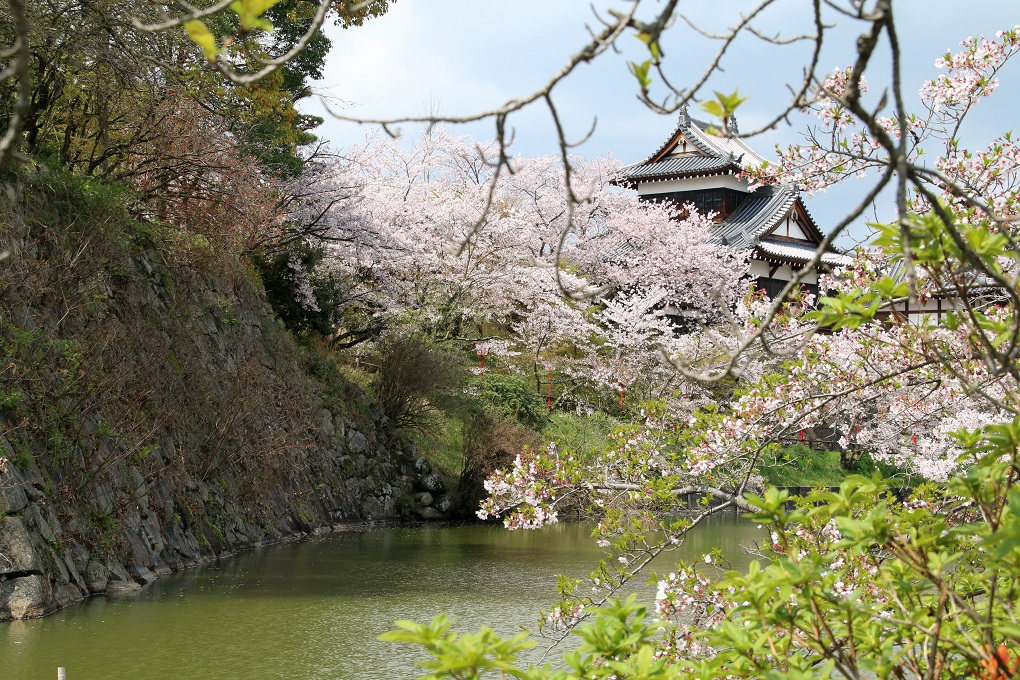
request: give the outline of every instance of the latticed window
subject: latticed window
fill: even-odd
[[[643,196],[642,198],[656,203],[660,202],[669,201],[679,206],[692,203],[697,211],[703,213],[715,212],[717,222],[725,219],[736,210],[748,194],[731,189],[718,188],[689,191],[679,191]]]
[[[756,283],[757,288],[764,291],[770,298],[775,299],[782,291],[788,282],[787,280],[764,277],[758,277]],[[806,290],[814,295],[817,301],[819,295],[819,287],[815,284],[801,284],[801,288]]]

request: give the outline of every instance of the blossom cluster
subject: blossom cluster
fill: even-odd
[[[291,223],[313,230],[325,257],[309,271],[296,262],[291,274],[302,304],[311,311],[320,306],[308,281],[329,280],[344,288],[344,313],[334,320],[339,332],[351,315],[369,318],[372,325],[408,330],[441,342],[495,328],[502,339],[484,338],[489,363],[520,367],[528,356],[537,365],[551,362],[561,385],[615,392],[618,385],[664,383],[670,376],[657,357],[657,347],[675,342],[674,314],[681,309],[703,321],[716,319],[738,299],[747,264],[742,255],[710,240],[711,221],[696,211],[679,214],[676,207],[642,202],[636,192],[620,190],[613,182],[621,167],[617,159],[569,159],[570,187],[577,202],[569,199],[563,163],[556,157],[513,158],[512,171],[495,169],[496,144],[477,144],[436,127],[410,144],[376,134],[329,162],[309,163],[305,173],[288,186],[285,208]]]
[[[507,471],[497,470],[485,480],[484,487],[489,496],[482,504],[476,515],[483,520],[499,515],[504,515],[504,525],[509,529],[534,529],[557,522],[558,516],[554,508],[558,491],[568,485],[566,472],[554,450],[549,451],[552,455],[540,456],[528,448],[516,455],[512,468]],[[564,462],[569,465],[573,459],[568,456]]]
[[[998,32],[995,40],[970,37],[961,42],[963,50],[954,54],[948,52],[934,63],[937,68],[945,71],[936,78],[925,82],[920,91],[921,98],[935,108],[972,105],[993,93],[999,84],[994,75],[1008,57],[1020,49],[1020,25],[1011,30]]]
[[[963,49],[955,54],[947,53],[935,62],[935,67],[945,72],[924,83],[919,92],[922,111],[915,113],[903,111],[891,116],[874,116],[871,127],[851,112],[845,102],[848,85],[854,75],[852,67],[837,69],[821,84],[814,103],[806,110],[820,122],[807,133],[808,144],[792,144],[785,149],[777,148],[778,161],[744,172],[753,184],[794,184],[809,192],[821,191],[850,177],[862,177],[874,170],[881,170],[889,165],[891,149],[885,149],[877,136],[881,130],[895,142],[900,140],[902,129],[909,131],[907,161],[914,164],[925,153],[939,157],[943,166],[956,163],[963,152],[958,146],[957,133],[960,123],[971,107],[994,92],[998,84],[995,74],[1020,50],[1020,26],[1012,29],[998,32],[995,40],[970,37],[960,43]],[[861,75],[859,92],[867,92],[867,82]],[[929,142],[940,145],[936,154],[928,147]],[[990,195],[975,190],[977,197]],[[998,159],[991,153],[993,167]]]
[[[725,596],[730,594],[719,589],[715,583],[717,578],[712,578],[698,571],[694,565],[678,564],[676,570],[658,581],[655,601],[657,617],[668,625],[661,642],[660,654],[667,657],[692,659],[712,656],[715,650],[704,644],[697,634],[700,630],[709,629],[723,622],[735,606]]]
[[[579,603],[574,603],[573,605],[566,608],[559,606],[554,607],[551,611],[546,614],[545,622],[553,626],[554,630],[565,630],[573,627],[579,622],[584,614],[585,606]]]

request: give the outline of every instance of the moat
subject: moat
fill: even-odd
[[[473,632],[485,623],[506,636],[535,626],[540,612],[554,601],[557,572],[579,577],[591,570],[602,554],[590,535],[590,525],[562,524],[531,532],[484,525],[395,527],[338,533],[291,544],[271,546],[236,555],[207,566],[160,579],[133,596],[96,597],[43,619],[0,624],[0,655],[5,679],[54,678],[58,667],[66,667],[68,680],[96,680],[109,678],[203,680],[242,678],[328,678],[332,679],[409,678],[420,674],[413,661],[420,658],[416,649],[375,640],[398,619],[427,621],[442,610],[454,617],[456,630]],[[740,567],[746,559],[741,548],[761,536],[755,526],[730,514],[699,527],[687,539],[679,556],[698,557],[717,545]]]

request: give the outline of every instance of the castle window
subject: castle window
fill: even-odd
[[[697,211],[703,213],[716,212],[716,221],[722,221],[734,212],[749,194],[731,189],[716,188],[691,191],[681,191],[642,196],[642,199],[658,203],[668,201],[680,206],[692,203]]]

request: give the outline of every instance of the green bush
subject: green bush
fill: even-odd
[[[488,373],[477,379],[478,394],[485,404],[498,413],[531,429],[538,430],[544,426],[548,417],[548,411],[546,403],[535,391],[528,380],[521,376],[495,373]]]
[[[373,394],[393,426],[397,428],[426,433],[435,431],[440,423],[437,407],[461,384],[464,372],[456,358],[440,348],[412,336],[390,336],[380,342],[377,351],[378,369],[371,386]]]
[[[383,327],[371,314],[376,310],[357,298],[357,283],[353,278],[319,267],[324,257],[323,249],[302,243],[294,243],[284,250],[255,256],[254,262],[261,276],[269,303],[288,329],[298,333],[311,331],[334,341],[340,346],[351,346],[378,336]],[[301,300],[300,290],[302,281],[292,263],[303,271],[315,304],[310,306]],[[338,329],[347,329],[337,337]]]
[[[290,263],[295,260],[307,271],[312,270],[322,259],[321,252],[301,244],[297,244],[283,251],[270,253],[255,258],[255,262],[263,281],[267,299],[275,312],[289,329],[296,331],[315,331],[324,336],[332,332],[333,310],[326,300],[330,290],[324,286],[313,288],[318,309],[310,309],[301,303],[298,296],[299,284]]]
[[[544,433],[545,439],[557,442],[561,449],[573,451],[582,455],[587,452],[605,450],[614,444],[609,434],[622,423],[601,411],[595,411],[590,414],[584,415],[554,411],[550,416],[549,423]]]
[[[765,449],[760,469],[767,483],[776,486],[838,486],[851,474],[870,476],[878,469],[887,478],[895,478],[899,472],[895,467],[873,461],[869,456],[863,455],[850,470],[844,469],[841,465],[841,453],[835,450],[817,451],[803,444],[780,445],[773,444]]]

